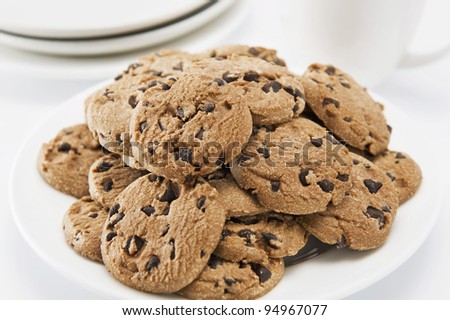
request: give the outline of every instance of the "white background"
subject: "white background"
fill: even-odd
[[[54,108],[69,97],[101,80],[79,81],[56,81],[44,80],[24,74],[0,74],[0,135],[1,139],[0,178],[0,299],[96,299],[101,298],[81,288],[64,278],[45,264],[25,243],[14,224],[9,206],[8,193],[8,180],[11,167],[19,148],[31,130]],[[371,89],[404,110],[423,125],[416,129],[422,131],[436,151],[440,159],[446,190],[450,190],[450,171],[446,164],[450,156],[449,144],[450,104],[450,55],[442,60],[424,67],[409,69],[398,69],[380,85]],[[394,272],[379,282],[348,298],[355,299],[450,299],[450,233],[448,229],[450,225],[450,201],[448,197],[443,204],[438,221],[430,236],[422,246],[407,262]],[[429,0],[422,23],[413,45],[415,51],[426,52],[439,47],[450,41],[450,24],[444,20],[449,11],[442,8],[445,1]],[[254,43],[262,37],[259,28],[276,8],[260,6],[257,10],[250,12],[237,31],[233,33],[226,39],[222,39],[223,43],[250,42]],[[264,45],[270,45],[270,39],[264,38]],[[423,219],[427,219],[427,212],[423,212]],[[23,199],[27,202],[27,195],[23,194]],[[254,1],[256,7],[259,1]]]

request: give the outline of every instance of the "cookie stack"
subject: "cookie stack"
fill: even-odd
[[[421,170],[406,153],[388,151],[391,130],[383,114],[383,106],[372,99],[365,89],[344,72],[330,65],[313,64],[302,76],[291,73],[274,50],[259,47],[226,46],[198,54],[169,50],[149,54],[130,66],[110,84],[88,97],[85,108],[86,123],[64,129],[51,141],[42,147],[39,159],[39,170],[46,181],[55,188],[78,198],[65,214],[63,225],[66,240],[79,254],[103,263],[114,278],[131,287],[151,293],[176,293],[191,299],[253,299],[264,295],[280,281],[284,272],[284,258],[294,255],[306,245],[311,235],[324,243],[356,250],[375,249],[384,243],[393,224],[398,206],[414,195],[421,181]]]

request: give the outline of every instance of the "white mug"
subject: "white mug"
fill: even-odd
[[[392,72],[400,64],[411,66],[426,63],[444,55],[450,51],[450,46],[436,53],[419,56],[408,53],[408,48],[420,19],[424,6],[425,0],[284,0],[279,2],[281,13],[279,17],[282,28],[285,32],[278,39],[281,53],[286,54],[289,62],[301,61],[302,67],[307,64],[317,62],[334,64],[352,75],[358,81],[367,87],[378,83]],[[448,33],[444,31],[443,36]]]

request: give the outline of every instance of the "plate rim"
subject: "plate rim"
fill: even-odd
[[[35,134],[51,119],[75,101],[86,98],[88,94],[110,82],[110,80],[104,81],[84,90],[64,101],[51,111],[43,120],[33,127],[29,134],[22,144],[14,159],[8,181],[9,190],[8,194],[11,211],[14,221],[22,237],[38,256],[56,271],[74,284],[79,286],[104,298],[113,299],[124,298],[123,296],[101,290],[87,281],[83,281],[78,277],[74,277],[71,273],[64,270],[44,253],[32,240],[26,231],[19,218],[15,204],[14,187],[14,178],[19,169],[18,165],[23,153]],[[352,285],[344,287],[331,293],[326,293],[319,299],[342,299],[358,292],[368,287],[387,276],[398,268],[411,258],[416,251],[420,248],[429,236],[439,217],[443,202],[443,177],[439,175],[434,175],[438,184],[434,192],[437,200],[431,210],[434,214],[431,220],[427,219],[428,223],[425,227],[424,231],[415,240],[414,245],[399,253],[397,257],[390,263],[388,268],[384,267],[377,272]],[[404,114],[407,120],[413,123],[417,122],[411,118],[394,104],[374,93],[370,92],[371,96],[378,101],[384,103],[386,107],[392,106],[396,112]],[[436,154],[431,148],[426,147],[426,151],[432,159],[433,165],[438,168],[437,173],[441,167]],[[170,299],[182,299],[175,295],[169,295]],[[155,299],[160,300],[159,295],[154,295]],[[86,258],[79,256],[80,260]],[[163,297],[169,297],[165,295]]]

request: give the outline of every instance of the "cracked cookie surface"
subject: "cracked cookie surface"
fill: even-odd
[[[201,178],[191,187],[175,183],[154,174],[149,174],[140,178],[127,187],[118,197],[116,202],[109,211],[109,217],[104,226],[102,237],[102,254],[105,265],[114,277],[128,286],[144,291],[158,293],[168,293],[178,291],[198,277],[218,243],[225,220],[226,212],[220,200],[217,191]]]
[[[380,246],[387,238],[394,220],[398,206],[398,197],[395,187],[384,171],[365,158],[352,154],[354,165],[351,174],[353,182],[353,187],[341,203],[335,207],[330,206],[326,211],[306,216],[300,217],[301,224],[307,231],[323,242],[330,244],[335,244],[339,247],[346,247],[356,250],[364,250],[373,249]]]
[[[231,171],[238,184],[243,188],[251,191],[264,206],[275,211],[299,215],[312,213],[325,210],[329,203],[336,205],[340,203],[351,186],[350,170],[352,165],[348,150],[338,142],[323,128],[307,119],[297,118],[288,123],[277,126],[263,127],[256,129],[239,158],[232,164]]]
[[[230,161],[237,155],[250,136],[252,128],[251,114],[239,92],[228,86],[221,86],[207,75],[194,73],[190,74],[185,73],[173,85],[170,90],[159,90],[144,97],[131,118],[131,143],[141,147],[133,149],[134,158],[144,167],[150,171],[178,181],[188,181],[194,176],[201,176],[213,172]]]
[[[54,188],[65,193],[79,198],[89,195],[88,176],[89,168],[94,161],[103,155],[100,145],[94,138],[85,124],[79,124],[63,129],[49,142],[42,146],[38,158],[38,169],[44,179]]]
[[[365,89],[353,80],[350,76],[334,66],[328,65],[312,64],[300,79],[305,91],[305,97],[307,103],[313,111],[335,135],[350,145],[361,150],[368,150],[371,154],[376,155],[386,150],[390,139],[390,129],[387,124],[383,111],[383,106],[372,99]]]

